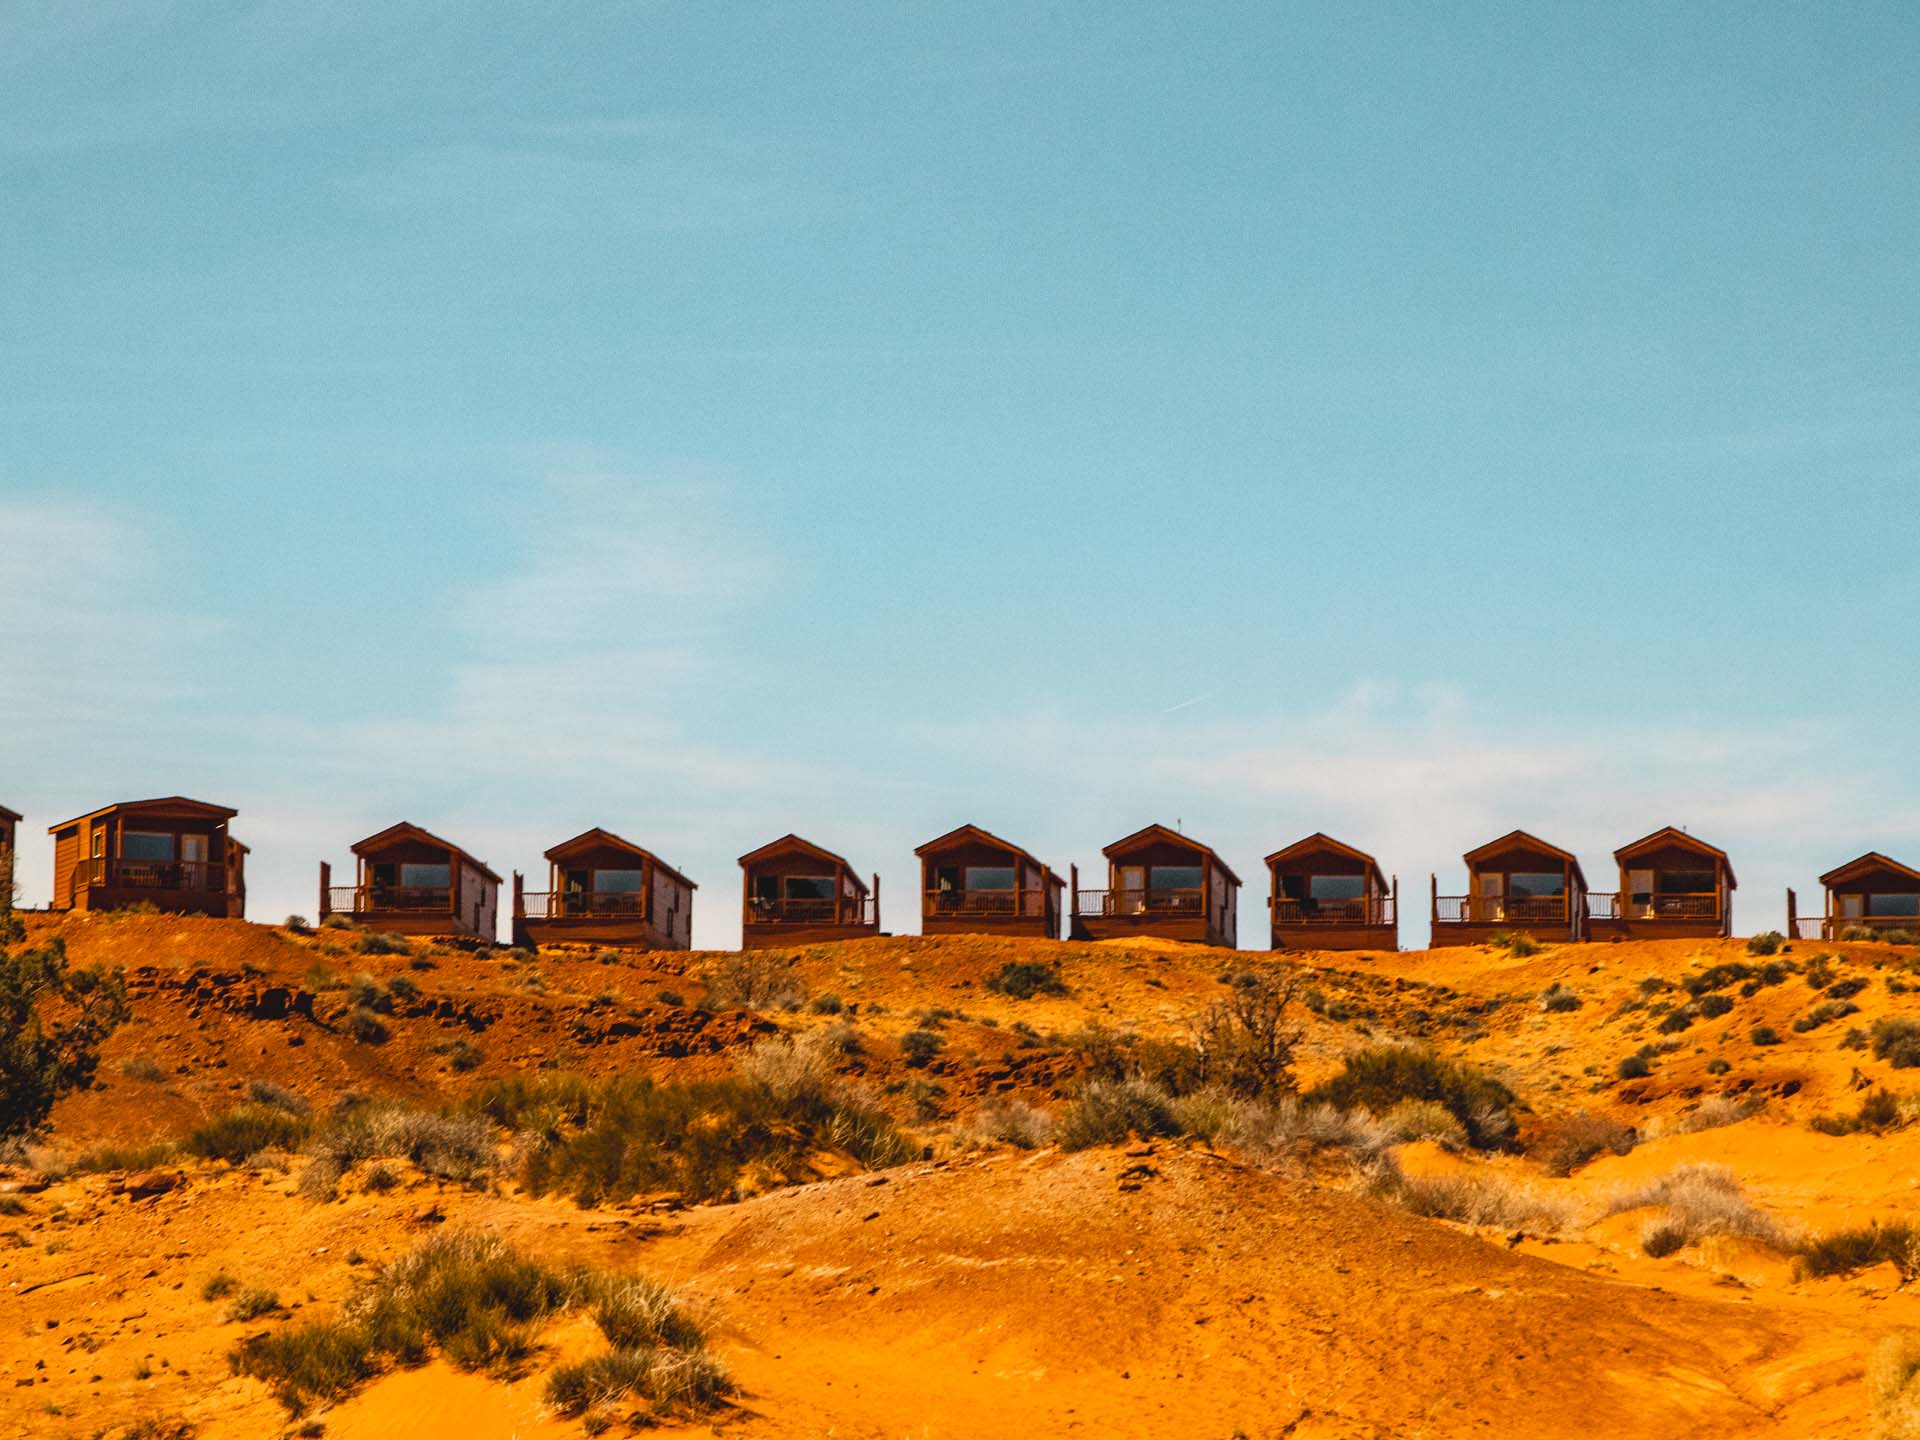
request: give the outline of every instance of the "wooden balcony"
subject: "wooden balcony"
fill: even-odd
[[[1589,916],[1599,922],[1625,919],[1652,922],[1696,923],[1719,921],[1721,913],[1718,894],[1655,894],[1641,901],[1615,892],[1589,892]]]
[[[747,902],[742,922],[749,925],[775,924],[811,926],[820,925],[871,926],[876,924],[874,899],[870,895],[835,899],[753,899]]]
[[[1167,889],[1080,890],[1076,915],[1089,917],[1120,918],[1132,916],[1199,917],[1205,914],[1205,892],[1198,888]]]
[[[928,918],[1001,920],[1044,917],[1047,910],[1047,891],[1037,889],[982,891],[942,890],[925,892],[923,896],[923,916]]]
[[[1271,920],[1276,929],[1297,928],[1360,928],[1392,926],[1396,923],[1396,906],[1393,897],[1383,895],[1345,900],[1305,901],[1291,897],[1270,897]]]
[[[450,887],[412,887],[377,885],[329,887],[330,910],[350,913],[355,919],[379,915],[448,915],[452,909]]]
[[[167,893],[225,893],[227,868],[224,863],[193,861],[143,861],[100,857],[80,860],[72,873],[75,888],[137,890]]]
[[[649,915],[648,895],[645,891],[603,891],[562,890],[546,892],[522,892],[520,914],[527,918],[543,920],[616,918],[645,921]]]
[[[1433,922],[1438,925],[1495,926],[1551,926],[1565,928],[1569,922],[1569,897],[1565,895],[1519,897],[1518,896],[1435,896]]]

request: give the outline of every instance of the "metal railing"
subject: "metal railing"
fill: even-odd
[[[871,895],[858,897],[791,899],[751,899],[746,904],[743,917],[746,924],[833,924],[863,926],[875,924],[874,902]]]
[[[575,917],[616,917],[644,919],[648,912],[646,891],[588,891],[567,889],[547,892],[525,892],[521,898],[523,916],[527,918],[556,919]]]
[[[996,918],[1043,917],[1048,911],[1047,892],[1042,889],[991,891],[941,890],[923,892],[923,915],[932,918]]]
[[[1532,897],[1490,896],[1441,896],[1434,899],[1433,922],[1441,924],[1566,924],[1569,919],[1569,897],[1561,895]]]
[[[1689,921],[1712,921],[1720,919],[1718,894],[1678,894],[1656,893],[1641,899],[1615,892],[1588,892],[1589,917],[1600,920]]]
[[[329,891],[330,910],[352,913],[451,913],[451,887],[415,887],[366,885],[359,886],[331,887]]]
[[[1166,889],[1081,890],[1078,895],[1077,914],[1084,916],[1120,917],[1154,915],[1202,915],[1205,910],[1205,890],[1198,888]]]
[[[1272,924],[1283,927],[1358,927],[1391,925],[1395,923],[1395,902],[1392,896],[1377,895],[1343,900],[1304,900],[1287,896],[1270,897]]]
[[[74,888],[106,887],[167,892],[224,891],[227,887],[227,868],[224,863],[201,861],[152,861],[91,857],[77,862],[72,873]]]

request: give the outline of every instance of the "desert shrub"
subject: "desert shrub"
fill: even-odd
[[[538,1326],[559,1314],[593,1304],[596,1320],[656,1337],[639,1343],[663,1356],[701,1353],[698,1329],[679,1319],[677,1306],[647,1301],[650,1323],[641,1323],[643,1307],[625,1298],[629,1279],[581,1269],[559,1269],[521,1254],[493,1237],[455,1233],[433,1239],[360,1284],[336,1318],[250,1338],[229,1355],[234,1372],[264,1380],[291,1414],[300,1415],[313,1403],[345,1396],[392,1364],[416,1365],[438,1352],[463,1369],[499,1371],[516,1365],[529,1354]],[[704,1401],[696,1400],[694,1387],[680,1386],[669,1392],[643,1384],[636,1387],[651,1400],[672,1393],[679,1405],[711,1404],[731,1389],[723,1371],[708,1360]]]
[[[199,1433],[196,1423],[174,1416],[146,1416],[129,1424],[114,1436],[114,1440],[193,1440]]]
[[[1579,996],[1556,981],[1538,995],[1537,1002],[1541,1011],[1549,1013],[1560,1013],[1569,1012],[1580,1008],[1583,1002]]]
[[[484,1061],[484,1053],[481,1048],[465,1037],[457,1037],[450,1040],[439,1042],[432,1047],[432,1052],[445,1058],[451,1069],[458,1073],[467,1073],[478,1067]]]
[[[1737,1098],[1729,1096],[1711,1096],[1703,1099],[1691,1109],[1675,1119],[1665,1123],[1661,1128],[1662,1134],[1691,1134],[1735,1124],[1753,1115],[1760,1109],[1763,1102],[1756,1098]]]
[[[1421,1216],[1477,1226],[1498,1226],[1506,1230],[1535,1223],[1550,1229],[1562,1228],[1572,1217],[1571,1205],[1558,1197],[1549,1196],[1497,1174],[1468,1172],[1412,1177],[1390,1163],[1376,1163],[1369,1185],[1371,1192]]]
[[[433,1112],[412,1108],[395,1101],[346,1101],[334,1109],[307,1147],[316,1167],[337,1179],[365,1160],[405,1159],[430,1175],[460,1182],[470,1182],[491,1173],[499,1167],[498,1150],[486,1121],[478,1115]]]
[[[1843,1000],[1850,999],[1868,988],[1871,982],[1869,978],[1864,976],[1854,976],[1846,979],[1836,981],[1826,987],[1825,994],[1830,1000]]]
[[[146,1170],[175,1159],[179,1148],[175,1143],[162,1141],[144,1145],[99,1147],[83,1153],[66,1164],[64,1173],[75,1174]]]
[[[976,1111],[969,1129],[969,1136],[980,1143],[1005,1143],[1024,1150],[1038,1149],[1051,1141],[1054,1129],[1052,1117],[1045,1112],[1016,1099],[995,1097],[982,1103]]]
[[[804,1002],[805,990],[792,968],[793,959],[778,951],[752,950],[739,952],[714,961],[703,970],[700,977],[706,988],[705,1003],[718,1008],[735,1008],[756,1011],[780,1008]]]
[[[1906,1121],[1904,1109],[1898,1097],[1884,1090],[1874,1090],[1867,1095],[1852,1114],[1818,1116],[1809,1121],[1810,1127],[1822,1133],[1838,1136],[1860,1133],[1882,1133],[1900,1126]]]
[[[1122,1143],[1131,1135],[1146,1137],[1175,1135],[1180,1131],[1171,1096],[1159,1086],[1143,1078],[1089,1081],[1061,1115],[1057,1127],[1058,1142],[1065,1150],[1078,1150],[1098,1145]]]
[[[311,1104],[291,1089],[270,1081],[256,1079],[249,1082],[248,1089],[249,1098],[257,1104],[296,1115],[305,1115],[311,1112]]]
[[[1401,1101],[1380,1118],[1381,1129],[1392,1143],[1407,1143],[1424,1140],[1434,1141],[1449,1149],[1465,1148],[1470,1142],[1466,1127],[1444,1104],[1434,1100],[1409,1099]]]
[[[1625,1057],[1617,1064],[1615,1072],[1617,1078],[1624,1081],[1645,1078],[1651,1075],[1652,1069],[1649,1059],[1638,1051]]]
[[[194,1129],[183,1142],[183,1148],[193,1155],[237,1164],[264,1149],[296,1149],[306,1138],[310,1130],[310,1123],[301,1116],[264,1105],[243,1105]]]
[[[389,1011],[392,1001],[410,1002],[419,998],[421,992],[416,982],[404,975],[396,975],[386,982],[385,988],[389,998]]]
[[[944,1041],[937,1033],[929,1029],[921,1028],[906,1032],[901,1036],[899,1044],[904,1063],[910,1068],[925,1068],[943,1047]]]
[[[1905,1331],[1886,1336],[1876,1348],[1867,1370],[1867,1380],[1876,1426],[1876,1440],[1920,1440],[1920,1385],[1915,1382],[1920,1374],[1920,1333]]]
[[[1718,993],[1704,995],[1692,1006],[1702,1018],[1717,1018],[1731,1012],[1735,1004],[1731,997]]]
[[[1384,1124],[1363,1110],[1342,1111],[1326,1104],[1303,1104],[1297,1097],[1285,1096],[1266,1102],[1237,1101],[1232,1124],[1217,1137],[1258,1157],[1277,1157],[1302,1148],[1346,1150],[1365,1164],[1381,1159],[1388,1146],[1395,1143]]]
[[[1869,1030],[1869,1045],[1875,1058],[1888,1061],[1895,1069],[1920,1067],[1920,1021],[1909,1017],[1888,1016],[1874,1021]]]
[[[1753,967],[1741,962],[1720,963],[1683,978],[1680,983],[1690,997],[1697,999],[1704,995],[1725,989],[1737,983],[1755,978],[1757,973]]]
[[[1690,1004],[1677,1007],[1664,1016],[1656,1028],[1659,1033],[1668,1034],[1677,1033],[1690,1027],[1697,1015],[1694,1006]]]
[[[224,1298],[234,1293],[238,1288],[238,1282],[233,1276],[223,1271],[210,1276],[202,1285],[201,1295],[204,1300],[212,1301]]]
[[[1650,1239],[1654,1247],[1648,1253],[1670,1253],[1712,1235],[1728,1235],[1748,1239],[1781,1251],[1792,1244],[1777,1222],[1753,1206],[1731,1172],[1720,1166],[1705,1164],[1685,1164],[1650,1182],[1616,1193],[1609,1199],[1606,1214],[1617,1214],[1636,1209],[1659,1207],[1666,1214],[1642,1235],[1643,1248]]]
[[[1617,1121],[1582,1110],[1549,1121],[1542,1125],[1528,1147],[1530,1153],[1551,1176],[1564,1177],[1605,1152],[1623,1156],[1634,1148],[1635,1136],[1632,1128]]]
[[[1275,967],[1236,976],[1232,994],[1209,1004],[1188,1021],[1189,1042],[1181,1061],[1191,1060],[1192,1076],[1168,1075],[1162,1079],[1178,1090],[1219,1087],[1246,1098],[1269,1098],[1291,1093],[1295,1087],[1292,1075],[1293,1055],[1302,1033],[1287,1020],[1298,980]]]
[[[331,912],[322,919],[320,928],[350,930],[358,928],[347,913],[337,912]]]
[[[290,913],[283,922],[283,928],[294,933],[304,935],[312,933],[312,928],[305,916]]]
[[[100,1046],[130,1014],[122,971],[100,967],[70,968],[62,939],[56,937],[42,946],[0,953],[0,1145],[18,1144],[44,1131],[54,1102],[71,1091],[90,1087],[98,1066]]]
[[[1859,1006],[1848,1000],[1827,1000],[1816,1005],[1792,1022],[1792,1029],[1798,1033],[1804,1033],[1839,1018],[1858,1013]]]
[[[1526,958],[1538,954],[1543,947],[1530,934],[1523,933],[1510,936],[1505,947],[1512,956],[1518,958]]]
[[[1805,963],[1803,978],[1808,986],[1817,991],[1823,990],[1835,981],[1834,965],[1836,957],[1830,953],[1823,952],[1810,957]]]
[[[985,979],[986,988],[1018,1000],[1027,1000],[1038,994],[1063,995],[1067,993],[1067,987],[1055,966],[1029,961],[1010,961],[1000,967]]]
[[[819,1034],[821,1042],[842,1055],[858,1055],[864,1053],[864,1039],[857,1027],[849,1021],[842,1019],[822,1028]]]
[[[1748,953],[1757,956],[1772,956],[1779,952],[1786,941],[1786,937],[1778,931],[1767,931],[1750,938],[1746,947]]]
[[[281,1309],[277,1293],[261,1288],[250,1288],[237,1293],[225,1312],[224,1319],[229,1323],[244,1322]]]
[[[363,1007],[355,1007],[346,1013],[342,1021],[342,1029],[355,1041],[366,1044],[382,1044],[389,1038],[388,1026],[378,1013],[371,1009]]]
[[[151,1059],[144,1057],[134,1057],[122,1062],[120,1066],[121,1073],[128,1078],[149,1082],[159,1082],[165,1079],[165,1071]]]
[[[697,1412],[713,1408],[735,1388],[721,1365],[706,1353],[647,1347],[619,1350],[557,1368],[550,1377],[546,1391],[547,1402],[564,1415],[580,1415],[637,1394],[647,1397],[660,1413]]]
[[[1781,1043],[1781,1038],[1771,1026],[1762,1025],[1754,1027],[1750,1034],[1751,1043],[1758,1047],[1772,1046]]]
[[[797,1039],[775,1038],[762,1041],[737,1063],[736,1071],[743,1080],[763,1087],[776,1099],[782,1102],[818,1099],[829,1094],[835,1082],[829,1046],[814,1035]]]
[[[1513,1093],[1501,1082],[1459,1061],[1442,1058],[1425,1049],[1402,1045],[1381,1045],[1350,1055],[1339,1073],[1310,1092],[1305,1099],[1347,1109],[1359,1106],[1380,1117],[1405,1100],[1435,1101],[1443,1106],[1465,1127],[1470,1143],[1481,1149],[1510,1148],[1515,1130]]]
[[[355,947],[360,953],[370,955],[406,955],[411,953],[412,948],[406,937],[389,933],[375,932],[364,932],[355,943]]]
[[[1795,1269],[1804,1276],[1819,1277],[1850,1273],[1885,1261],[1894,1264],[1904,1282],[1920,1276],[1920,1229],[1906,1222],[1897,1221],[1846,1228],[1811,1238],[1801,1245]]]
[[[824,1015],[837,1015],[845,1008],[841,997],[834,993],[828,992],[813,998],[808,1007],[812,1013]]]
[[[1707,1061],[1705,1067],[1707,1073],[1711,1075],[1722,1075],[1730,1072],[1732,1063],[1722,1057],[1714,1056]]]

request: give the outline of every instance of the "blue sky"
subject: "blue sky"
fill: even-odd
[[[504,872],[593,823],[650,845],[700,880],[696,941],[737,939],[737,854],[792,828],[884,875],[891,929],[914,929],[912,845],[967,819],[1094,872],[1102,844],[1151,820],[1179,821],[1241,870],[1244,936],[1260,932],[1263,853],[1318,828],[1374,850],[1416,898],[1433,869],[1458,890],[1463,849],[1519,825],[1579,851],[1599,885],[1613,847],[1671,821],[1733,852],[1742,930],[1778,923],[1782,890],[1870,847],[1920,857],[1920,786],[1910,773],[1920,668],[1905,632],[1920,607],[1920,16],[1909,6],[678,5],[126,4],[0,3],[0,797],[41,827],[111,799],[179,791],[240,807],[256,917],[312,910],[315,863],[402,816],[458,839]],[[50,847],[28,842],[27,900],[45,900]]]

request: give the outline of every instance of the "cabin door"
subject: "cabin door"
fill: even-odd
[[[563,874],[564,903],[566,908],[563,913],[572,914],[586,913],[589,908],[585,897],[589,889],[589,872],[585,869],[568,869]]]
[[[1477,908],[1479,912],[1476,919],[1482,923],[1497,923],[1505,920],[1504,894],[1505,888],[1505,876],[1503,872],[1482,872],[1477,878]]]
[[[210,878],[205,871],[208,854],[207,836],[195,834],[182,834],[179,838],[179,852],[182,865],[181,885],[188,888],[202,888]]]
[[[1654,919],[1656,909],[1654,872],[1650,869],[1634,869],[1628,871],[1628,899],[1633,913],[1639,918]]]
[[[1119,868],[1120,886],[1120,914],[1143,914],[1146,909],[1146,869],[1142,866],[1123,866]]]

